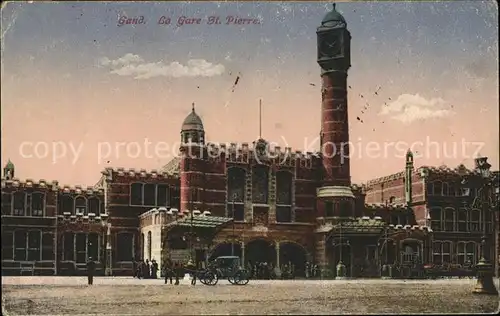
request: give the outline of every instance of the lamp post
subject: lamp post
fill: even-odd
[[[488,246],[488,234],[486,222],[486,218],[491,215],[491,210],[495,210],[498,205],[492,205],[497,203],[493,201],[493,184],[491,180],[491,174],[490,169],[491,165],[487,162],[487,158],[475,158],[476,170],[479,175],[478,179],[479,179],[480,188],[478,191],[478,196],[475,197],[470,206],[470,210],[478,206],[481,206],[482,228],[483,234],[481,238],[481,257],[477,265],[477,283],[472,293],[481,294],[499,295],[493,281],[493,268],[489,260],[489,256],[488,251],[491,252]],[[462,174],[463,196],[468,196],[470,191],[469,180],[465,175]]]
[[[342,229],[343,223],[341,219],[340,221],[340,241],[338,246],[339,248],[339,255],[340,253],[339,260],[340,258],[339,262],[336,267],[336,279],[342,279],[346,277],[346,267],[343,262],[342,260],[343,258],[343,246],[342,233]]]
[[[191,190],[190,193],[190,225],[189,240],[190,256],[189,261],[193,261],[193,218],[193,195]]]
[[[235,204],[236,194],[233,194],[232,199],[232,235],[231,250],[231,255],[234,256],[234,252],[235,232]]]

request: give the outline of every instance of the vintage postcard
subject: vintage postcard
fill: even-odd
[[[420,1],[272,2],[244,1],[128,2],[12,1],[1,4],[1,128],[2,315],[128,315],[351,314],[496,313],[499,308],[499,118],[498,3],[486,1]]]

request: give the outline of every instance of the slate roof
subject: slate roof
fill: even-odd
[[[180,173],[180,157],[174,157],[174,158],[161,168],[161,171],[169,175],[178,176]]]

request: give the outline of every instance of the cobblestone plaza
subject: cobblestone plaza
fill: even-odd
[[[116,314],[155,315],[204,314],[343,314],[413,313],[495,313],[499,306],[499,299],[495,296],[476,295],[471,293],[476,279],[404,280],[366,280],[252,281],[246,286],[233,286],[222,280],[214,287],[200,285],[190,286],[188,280],[183,280],[180,286],[163,285],[163,280],[139,280],[131,278],[113,278],[99,277],[95,279],[94,286],[88,287],[84,277],[2,277],[3,305],[8,315],[67,315],[84,314],[103,315]]]

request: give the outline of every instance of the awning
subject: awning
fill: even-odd
[[[330,231],[330,235],[337,235],[341,233],[347,235],[351,234],[354,235],[365,234],[376,235],[381,234],[386,226],[385,222],[379,219],[373,219],[364,217],[356,219],[340,222],[333,225]]]
[[[172,222],[166,225],[166,230],[171,230],[175,228],[182,229],[182,230],[191,228],[191,225],[195,229],[209,229],[217,230],[223,227],[227,224],[232,222],[232,218],[225,217],[207,216],[193,216],[193,218],[189,217],[185,217]]]

